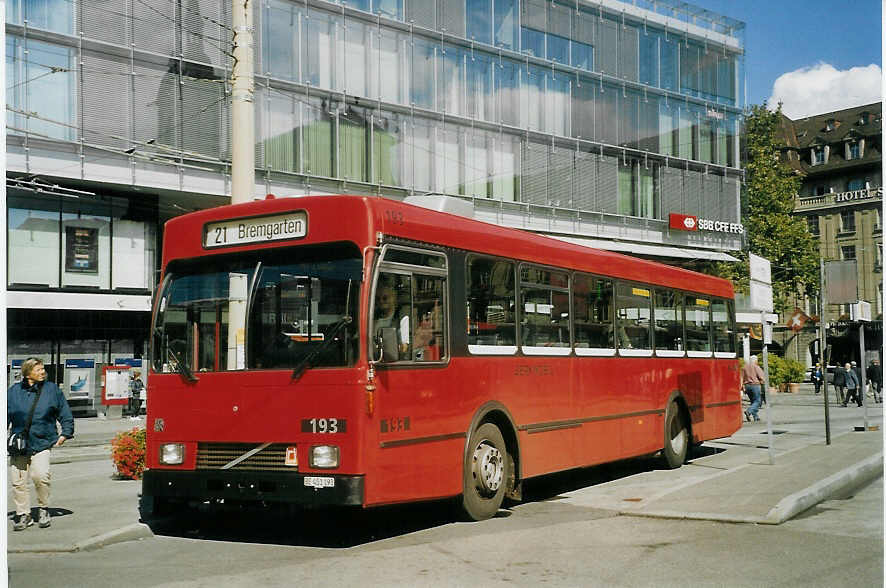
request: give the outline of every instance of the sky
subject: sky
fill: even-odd
[[[748,104],[762,104],[765,100],[772,109],[781,101],[784,114],[793,119],[876,102],[882,100],[882,0],[688,0],[691,4],[745,22],[745,64]]]

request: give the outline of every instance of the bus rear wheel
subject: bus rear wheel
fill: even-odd
[[[501,506],[509,477],[509,461],[503,437],[498,427],[490,423],[484,423],[471,434],[464,465],[463,478],[463,494],[462,507],[465,514],[470,520],[480,521],[493,517]]]
[[[666,411],[664,427],[664,447],[662,451],[662,464],[669,469],[679,468],[685,462],[690,442],[690,434],[684,412],[676,401],[671,401]]]

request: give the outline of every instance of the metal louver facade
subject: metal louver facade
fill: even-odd
[[[497,222],[530,227],[534,216],[576,219],[565,233],[614,236],[626,240],[690,243],[668,231],[666,216],[673,211],[736,223],[741,172],[737,155],[742,106],[743,23],[709,13],[676,34],[657,10],[618,10],[619,3],[570,7],[540,0],[501,0],[493,4],[453,0],[359,0],[343,3],[314,0],[253,0],[257,193],[358,193],[401,198],[411,193],[436,192],[475,201],[478,207],[499,208]],[[50,173],[46,152],[65,160],[75,150],[80,163],[60,167],[71,179],[137,186],[140,190],[228,195],[231,142],[229,91],[232,38],[229,0],[57,0],[66,8],[47,20],[29,14],[27,0],[8,0],[7,47],[13,46],[10,84],[26,84],[9,93],[9,170],[14,173]],[[23,56],[39,45],[69,52],[71,66],[30,85]],[[56,80],[70,107],[29,96],[27,88]],[[703,249],[740,249],[740,236],[711,234],[690,244]],[[618,165],[642,167],[645,180],[621,182]],[[673,15],[694,15],[693,8],[675,0],[660,0]],[[595,215],[600,230],[586,230],[587,215]],[[648,205],[648,177],[652,177],[655,206]],[[169,208],[161,217],[180,213]]]

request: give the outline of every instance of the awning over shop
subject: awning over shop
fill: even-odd
[[[738,259],[726,253],[712,250],[690,249],[664,245],[657,245],[622,242],[609,240],[578,237],[571,237],[555,235],[548,235],[554,238],[567,242],[579,245],[612,251],[662,257],[689,259],[701,259],[717,261],[725,261],[738,262]]]

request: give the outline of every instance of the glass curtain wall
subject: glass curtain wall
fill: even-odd
[[[539,203],[565,202],[649,219],[659,216],[656,165],[684,171],[687,161],[737,167],[742,55],[728,47],[596,7],[569,7],[544,0],[436,0],[349,0],[342,9],[289,0],[267,0],[256,4],[259,53],[259,138],[257,165],[275,171],[413,190]],[[134,111],[134,138],[223,160],[229,154],[223,54],[230,14],[211,3],[194,4],[200,15],[178,8],[163,21],[168,31],[151,37],[147,24],[158,24],[170,0],[115,1],[119,10],[110,12],[73,0],[12,0],[5,5],[9,23],[71,36],[69,44],[52,44],[7,34],[8,124],[11,133],[28,132],[54,139],[75,140],[82,136],[110,145],[112,139],[80,127],[98,124],[97,112],[79,117],[81,86],[88,82],[90,60],[122,81],[114,112]],[[169,56],[169,67],[151,63],[137,53],[133,64],[110,55],[82,60],[74,32],[85,17],[84,38],[109,39],[94,23],[113,21],[136,50]],[[586,183],[591,191],[562,196],[567,180],[551,180],[563,170],[581,165],[596,170],[597,154],[627,167],[605,166],[605,173],[578,172],[568,184]],[[529,141],[547,142],[545,152],[529,147]],[[390,21],[414,22],[412,30]],[[129,146],[125,136],[113,146]],[[445,29],[445,39],[431,31]]]

